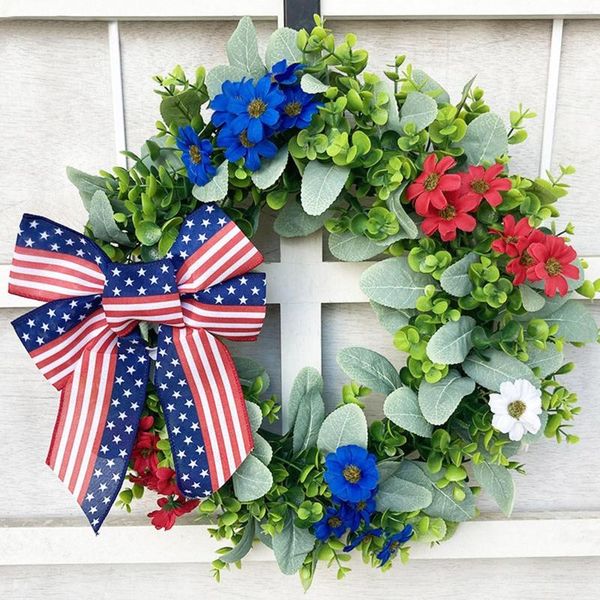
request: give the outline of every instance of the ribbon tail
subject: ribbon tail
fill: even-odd
[[[145,391],[150,363],[144,346],[138,334],[118,338],[108,329],[83,351],[72,376],[62,390],[59,412],[46,462],[74,495],[95,532],[99,530],[118,494],[126,474],[145,398]]]
[[[201,329],[177,328],[161,326],[158,343],[158,356],[156,366],[155,383],[166,421],[179,488],[186,497],[204,498],[224,485],[253,449],[253,438],[239,379],[232,359],[226,347],[216,337]]]

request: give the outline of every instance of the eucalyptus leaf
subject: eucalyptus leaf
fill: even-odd
[[[290,575],[296,573],[302,565],[307,554],[311,552],[314,547],[316,539],[308,529],[300,528],[295,525],[291,511],[288,511],[283,530],[272,537],[272,546],[274,554],[280,570],[283,574]]]
[[[320,215],[328,209],[336,200],[343,188],[348,178],[350,171],[349,167],[341,167],[331,162],[327,163],[316,160],[308,163],[303,173],[301,187],[301,200],[302,206],[307,214],[315,216]]]
[[[527,363],[530,368],[535,368],[539,369],[540,378],[544,378],[558,370],[562,365],[564,361],[564,354],[552,343],[547,343],[545,349],[538,348],[533,344],[528,344],[527,352],[529,357]]]
[[[264,437],[257,433],[253,434],[254,447],[252,453],[255,456],[264,464],[267,466],[270,464],[273,455],[273,451],[271,446]]]
[[[207,73],[205,82],[209,96],[212,99],[222,92],[222,84],[226,81],[239,81],[244,78],[248,78],[249,74],[243,69],[229,65],[218,65],[212,69]]]
[[[350,347],[341,350],[337,356],[338,365],[347,376],[361,384],[368,387],[377,392],[388,394],[397,388],[401,384],[399,375],[395,367],[391,364],[387,358],[378,353],[368,349],[360,347]]]
[[[407,387],[401,387],[392,392],[386,399],[384,403],[383,409],[385,416],[398,426],[416,435],[427,438],[431,437],[433,429],[432,425],[426,420],[421,412],[417,396],[413,390]]]
[[[194,185],[192,192],[193,196],[199,201],[203,203],[217,202],[222,200],[226,197],[228,190],[228,162],[226,159],[217,169],[217,171],[215,175],[209,182],[202,186]]]
[[[250,18],[246,16],[241,19],[228,42],[226,48],[230,65],[236,67],[250,75],[251,77],[258,78],[265,74],[266,71],[259,54],[256,30]]]
[[[263,366],[254,360],[246,357],[238,356],[234,356],[233,358],[238,376],[242,385],[250,385],[259,377],[262,379],[264,384],[263,391],[269,388],[270,382],[268,375]]]
[[[321,427],[317,441],[317,447],[325,454],[336,451],[340,447],[348,445],[356,445],[365,448],[367,447],[367,422],[363,411],[357,404],[346,404],[336,409],[326,417]]]
[[[227,563],[234,563],[243,559],[252,548],[255,535],[256,526],[255,521],[252,517],[245,526],[242,536],[236,545],[228,552],[219,556],[219,559]]]
[[[463,297],[469,294],[473,289],[473,285],[468,274],[470,266],[479,261],[479,257],[476,253],[471,252],[458,261],[452,264],[447,268],[443,272],[440,279],[440,283],[443,290],[456,297]]]
[[[324,93],[329,88],[328,84],[322,82],[314,76],[310,74],[306,73],[302,77],[300,83],[302,91],[309,94],[313,94]]]
[[[241,502],[250,502],[264,496],[271,488],[273,484],[273,478],[270,470],[261,460],[250,453],[235,472],[232,477],[234,492],[237,499]]]
[[[274,31],[271,35],[268,42],[265,54],[265,60],[266,64],[269,69],[278,62],[284,59],[287,61],[287,64],[300,63],[302,60],[302,52],[298,49],[296,41],[298,32],[296,30],[286,27],[282,27]]]
[[[442,364],[461,364],[473,346],[471,339],[472,332],[476,325],[475,319],[469,316],[462,316],[456,321],[450,321],[436,331],[427,344],[426,351],[428,357],[433,363]]]
[[[516,358],[495,349],[488,349],[482,353],[484,358],[475,353],[471,353],[465,360],[462,366],[465,373],[481,386],[489,390],[499,392],[501,383],[508,381],[514,381],[518,379],[526,379],[535,386],[539,388],[539,379],[535,376],[530,367]]]
[[[411,317],[415,315],[416,311],[409,309],[395,309],[385,306],[373,301],[369,301],[381,324],[389,333],[394,334],[401,328],[407,325]]]
[[[407,213],[401,201],[401,196],[403,191],[406,186],[407,182],[404,182],[401,186],[391,194],[387,201],[388,208],[396,217],[403,231],[409,239],[417,239],[419,232],[417,225]]]
[[[88,174],[72,167],[67,167],[66,171],[68,179],[78,190],[85,209],[89,212],[92,198],[96,191],[106,192],[106,180],[101,177]]]
[[[535,312],[541,310],[544,306],[546,302],[545,298],[540,294],[527,285],[520,285],[519,288],[521,295],[523,307],[526,311],[531,312]]]
[[[263,416],[260,407],[255,403],[250,401],[246,401],[245,403],[252,432],[256,433],[262,424]]]
[[[348,262],[358,262],[366,260],[375,256],[383,251],[383,248],[376,242],[368,238],[361,234],[356,234],[350,231],[340,233],[334,233],[330,234],[328,241],[329,248],[332,254],[340,260]]]
[[[299,406],[294,425],[293,434],[293,450],[295,454],[299,454],[315,446],[319,432],[325,416],[325,405],[320,393],[314,390],[311,393],[304,397]]]
[[[112,242],[129,247],[134,246],[127,234],[121,230],[115,221],[112,207],[108,198],[104,191],[98,190],[93,193],[89,206],[89,225],[95,237],[106,242]]]
[[[423,71],[415,68],[412,73],[412,77],[420,92],[427,93],[433,97],[433,93],[435,93],[435,98],[434,98],[438,105],[450,103],[450,97],[444,88],[435,80]]]
[[[385,306],[398,309],[415,308],[417,299],[424,294],[425,287],[429,285],[435,285],[435,280],[429,275],[415,272],[409,267],[406,257],[402,256],[384,260],[373,265],[364,271],[360,279],[360,288],[366,294],[368,298]]]
[[[400,112],[400,127],[403,128],[406,124],[411,123],[415,124],[416,132],[420,132],[432,123],[437,116],[438,108],[436,101],[429,96],[420,92],[409,92]]]
[[[562,338],[567,342],[571,342],[590,343],[596,341],[598,334],[598,327],[593,317],[581,300],[569,300],[546,318],[548,325],[558,325],[558,331],[557,336]]]
[[[189,89],[178,94],[162,97],[160,105],[160,111],[163,121],[169,126],[181,127],[189,124],[193,118],[199,116],[203,99],[197,91],[192,89]]]
[[[427,421],[433,425],[440,425],[444,423],[451,417],[463,398],[474,391],[475,387],[475,382],[470,378],[461,376],[459,372],[455,370],[450,370],[447,376],[433,384],[423,380],[420,384],[418,392],[418,401],[421,412]]]
[[[463,148],[470,165],[479,165],[484,162],[493,163],[496,158],[504,154],[508,151],[508,140],[506,128],[501,118],[496,113],[485,113],[475,118],[468,126],[466,134],[460,144]]]
[[[317,370],[312,367],[306,367],[300,370],[293,383],[291,388],[289,400],[286,406],[287,411],[288,427],[293,428],[301,404],[314,393],[322,397],[323,389],[323,380],[321,375]]]
[[[515,493],[515,484],[509,470],[505,467],[483,461],[478,464],[473,464],[473,472],[475,477],[484,489],[495,501],[499,507],[506,516],[510,516],[514,507]]]
[[[400,116],[398,107],[393,88],[388,81],[380,81],[375,86],[376,94],[383,92],[387,94],[389,98],[387,106],[388,118],[387,123],[381,128],[385,131],[390,130],[398,133],[402,133],[402,129],[400,125]]]
[[[328,219],[334,214],[328,210],[322,214],[317,216],[309,215],[304,211],[300,203],[290,199],[286,204],[278,213],[274,223],[274,230],[279,236],[288,238],[308,236],[321,228],[327,219]]]
[[[136,236],[143,246],[153,246],[158,243],[162,235],[162,230],[157,224],[152,221],[141,221],[136,225],[135,230]]]
[[[475,500],[470,488],[466,486],[461,488],[465,495],[464,501],[457,501],[454,497],[452,491],[454,486],[451,484],[441,488],[434,484],[443,477],[443,471],[436,474],[432,474],[423,462],[417,465],[422,469],[424,473],[433,483],[432,487],[433,499],[431,504],[423,510],[430,517],[438,517],[450,522],[462,522],[470,520],[474,517],[476,513]]]
[[[274,157],[268,160],[264,160],[261,165],[260,169],[251,173],[251,178],[256,187],[262,190],[264,190],[274,185],[283,173],[287,164],[288,158],[288,151],[287,146],[283,145],[278,151]]]

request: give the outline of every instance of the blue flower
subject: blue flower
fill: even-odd
[[[376,464],[376,458],[365,449],[355,445],[349,445],[338,448],[335,452],[328,454],[325,460],[325,469],[324,479],[329,486],[334,496],[345,502],[357,503],[369,499],[378,482],[379,476]]]
[[[288,129],[292,128],[303,129],[310,125],[313,115],[318,111],[319,103],[313,94],[306,93],[298,86],[288,88],[284,90],[285,98],[280,108],[281,120],[279,125],[280,129]]]
[[[224,127],[219,133],[217,137],[217,144],[221,147],[225,149],[224,155],[229,161],[234,162],[244,158],[246,167],[251,171],[256,171],[261,167],[261,158],[272,158],[277,152],[277,147],[270,141],[265,139],[256,143],[251,142],[248,137],[246,130],[242,130],[240,133],[236,134],[228,127]]]
[[[214,111],[211,117],[211,121],[217,128],[230,122],[238,115],[229,109],[232,101],[241,99],[241,88],[245,81],[243,78],[241,81],[235,82],[227,80],[222,85],[220,94],[216,95],[210,104],[210,108]]]
[[[400,546],[409,540],[413,533],[413,529],[411,525],[406,525],[403,530],[389,537],[386,541],[384,546],[381,551],[377,554],[377,558],[381,561],[381,566],[385,565],[396,553]]]
[[[304,66],[299,63],[292,63],[288,65],[286,59],[282,59],[273,65],[270,72],[271,80],[281,85],[291,85],[297,82],[296,70],[297,71]]]
[[[355,536],[350,543],[343,548],[344,552],[349,552],[353,550],[360,544],[368,537],[379,537],[383,534],[383,530],[379,528],[375,528],[371,529],[367,529]]]
[[[182,159],[186,167],[188,177],[191,182],[197,185],[202,186],[209,182],[216,173],[216,169],[211,161],[211,156],[213,149],[211,143],[207,140],[201,140],[190,125],[184,127],[180,127],[176,141],[178,147],[182,152]]]
[[[323,518],[314,525],[314,532],[317,539],[324,541],[328,539],[333,535],[339,539],[344,534],[348,527],[347,523],[345,521],[344,517],[339,508],[331,507],[327,509]]]
[[[255,144],[260,142],[267,137],[279,121],[279,114],[278,109],[284,100],[284,95],[276,86],[272,85],[270,77],[266,75],[259,80],[255,85],[253,81],[245,81],[240,84],[238,92],[235,97],[230,96],[228,104],[228,111],[236,115],[228,126],[234,134],[239,134],[245,131],[249,141]],[[224,94],[231,94],[224,89]]]
[[[356,503],[342,502],[340,509],[352,532],[356,531],[360,526],[363,521],[368,526],[370,523],[370,519],[376,507],[376,503],[375,499],[376,489],[372,491],[371,496],[367,499]]]

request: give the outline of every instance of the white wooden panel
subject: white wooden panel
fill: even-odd
[[[340,37],[349,30],[358,35],[357,46],[369,50],[369,71],[382,74],[394,60],[395,55],[407,54],[407,61],[426,72],[448,90],[452,99],[458,102],[463,85],[477,74],[476,84],[484,89],[491,109],[501,115],[508,124],[508,111],[516,109],[519,102],[537,112],[538,118],[528,122],[529,139],[524,144],[511,147],[513,158],[511,170],[531,176],[537,176],[539,169],[551,27],[551,21],[406,21],[400,20],[345,22],[331,19],[328,24]]]
[[[92,172],[114,162],[114,141],[108,54],[107,25],[102,23],[28,22],[0,22],[0,62],[4,84],[0,99],[3,128],[2,166],[0,170],[0,210],[3,215],[3,225],[0,231],[0,262],[10,261],[17,226],[23,211],[41,212],[70,226],[80,227],[84,220],[84,211],[77,191],[66,178],[65,169],[67,164]]]
[[[598,186],[598,150],[600,142],[600,121],[597,117],[600,93],[600,70],[587,67],[600,62],[600,19],[587,22],[567,21],[564,26],[563,43],[552,167],[557,170],[559,164],[573,164],[577,169],[577,173],[567,179],[572,186],[569,194],[559,205],[564,214],[563,222],[570,220],[576,227],[575,244],[582,253],[600,254]]]

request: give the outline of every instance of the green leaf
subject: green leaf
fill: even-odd
[[[469,294],[473,289],[473,285],[468,275],[469,267],[479,260],[479,256],[471,252],[458,261],[449,266],[441,275],[440,282],[442,289],[448,293],[456,297],[463,297]]]
[[[306,401],[306,399],[315,394],[321,396],[323,392],[323,380],[321,375],[317,370],[312,367],[306,367],[300,370],[293,383],[287,407],[288,425],[291,429],[293,427],[301,404]]]
[[[321,394],[314,390],[311,393],[304,397],[299,406],[294,425],[293,434],[293,450],[295,454],[299,454],[316,445],[318,435],[325,416],[325,406]]]
[[[296,526],[291,511],[288,511],[282,532],[274,535],[272,539],[272,546],[275,557],[279,567],[282,573],[289,575],[296,573],[302,565],[308,553],[310,553],[314,547],[316,539],[308,529],[303,529]]]
[[[375,256],[383,251],[383,248],[377,243],[361,234],[355,234],[350,231],[340,233],[334,233],[330,234],[328,241],[329,248],[332,254],[340,260],[350,262],[358,262],[366,260]]]
[[[377,467],[379,474],[379,483],[380,485],[385,481],[391,477],[399,470],[402,463],[401,461],[393,460],[383,460],[377,463]]]
[[[567,342],[573,342],[590,343],[596,341],[598,333],[598,327],[593,317],[581,300],[569,300],[546,318],[548,325],[558,325],[558,331],[557,336],[563,338]]]
[[[434,92],[440,92],[435,95],[435,99],[438,105],[450,103],[450,97],[443,87],[436,81],[423,71],[415,68],[412,73],[413,80],[417,85],[421,93]]]
[[[318,216],[307,215],[300,203],[291,200],[279,211],[274,224],[274,232],[283,237],[305,237],[318,230],[322,227],[326,220],[330,218],[333,213],[328,210]]]
[[[409,123],[414,123],[416,127],[416,132],[420,132],[433,122],[437,115],[438,109],[436,101],[428,95],[418,92],[410,92],[407,96],[400,112],[400,127],[402,128]]]
[[[424,487],[402,478],[401,472],[397,472],[381,483],[376,498],[376,510],[380,512],[387,510],[391,510],[397,512],[410,512],[423,509],[430,505],[433,498],[431,489],[431,485]]]
[[[515,486],[514,481],[508,469],[499,465],[489,463],[484,461],[478,464],[473,463],[473,472],[475,477],[484,489],[495,501],[499,507],[506,516],[510,516],[513,509],[515,497]]]
[[[253,433],[254,448],[252,454],[258,458],[261,462],[267,466],[270,464],[273,455],[273,451],[270,444],[259,433]]]
[[[417,225],[415,223],[407,213],[400,199],[407,182],[406,182],[400,187],[392,193],[387,201],[388,208],[396,217],[402,229],[406,234],[409,239],[416,239],[419,233]]]
[[[112,207],[109,200],[104,191],[98,190],[92,195],[89,207],[89,225],[95,237],[106,242],[112,242],[129,247],[133,245],[126,233],[121,230],[115,221]]]
[[[211,99],[222,92],[222,84],[226,81],[239,81],[245,77],[248,77],[248,73],[243,69],[229,65],[218,65],[209,71],[207,74],[205,83],[206,83],[208,94]]]
[[[301,200],[302,206],[307,214],[315,216],[320,215],[328,209],[338,197],[346,182],[350,172],[349,168],[336,165],[332,163],[326,163],[315,160],[308,163],[303,173],[301,188]]]
[[[162,235],[162,230],[157,224],[151,221],[142,221],[136,225],[135,230],[137,239],[145,246],[152,246],[159,241]]]
[[[420,384],[418,392],[418,400],[420,409],[423,415],[428,422],[434,425],[440,425],[446,422],[454,412],[463,398],[474,391],[475,387],[475,382],[471,379],[467,377],[462,377],[458,371],[450,370],[447,376],[436,383],[432,384],[424,380]]]
[[[541,310],[544,306],[546,301],[544,297],[540,294],[535,291],[530,287],[526,285],[520,285],[519,288],[521,295],[523,306],[524,309],[529,312],[535,312]]]
[[[90,175],[72,167],[67,167],[66,172],[69,180],[78,190],[84,205],[84,208],[89,212],[92,198],[96,191],[106,192],[106,180],[102,177]]]
[[[268,68],[271,69],[273,65],[283,59],[285,59],[288,65],[302,62],[302,53],[298,48],[296,42],[298,31],[287,27],[282,27],[273,32],[270,37],[267,46],[265,54],[265,61]]]
[[[529,366],[514,357],[508,355],[501,351],[494,349],[489,349],[482,353],[485,358],[481,358],[478,354],[472,353],[467,357],[462,366],[465,373],[481,386],[489,390],[499,392],[501,383],[518,379],[526,379],[538,388],[539,386],[539,380],[535,376]]]
[[[528,345],[527,352],[529,356],[527,363],[530,368],[539,368],[540,377],[544,378],[559,369],[562,365],[564,361],[564,354],[552,343],[547,343],[546,348],[541,349],[531,344]]]
[[[245,526],[243,532],[242,536],[236,545],[228,552],[219,556],[219,559],[227,563],[234,563],[243,559],[252,548],[255,535],[255,530],[256,528],[255,521],[252,517]]]
[[[397,388],[401,384],[398,372],[388,359],[374,351],[360,347],[350,347],[341,350],[337,356],[338,365],[347,376],[361,384],[368,387],[377,392],[388,394]]]
[[[365,270],[360,279],[360,288],[366,294],[368,298],[385,306],[398,309],[415,308],[417,299],[422,296],[427,285],[435,285],[435,281],[430,275],[414,272],[409,266],[405,256],[387,259],[379,262]]]
[[[431,517],[438,517],[450,522],[462,522],[470,520],[475,516],[476,510],[474,497],[469,487],[465,486],[461,488],[465,495],[465,499],[459,502],[455,499],[452,492],[454,486],[451,484],[443,488],[436,487],[435,482],[443,477],[443,470],[434,475],[428,469],[426,464],[422,463],[417,463],[424,473],[434,484],[432,487],[433,497],[432,503],[424,509],[424,512]]]
[[[197,91],[191,89],[175,95],[163,97],[160,104],[160,112],[163,120],[169,127],[174,126],[178,127],[188,125],[193,118],[200,115],[202,102],[202,98]]]
[[[253,433],[256,433],[262,424],[263,416],[260,407],[256,403],[249,401],[245,402],[248,415],[251,429]]]
[[[401,328],[408,324],[410,319],[414,315],[416,311],[408,309],[395,309],[381,305],[373,301],[369,301],[372,307],[377,316],[380,323],[389,333],[394,334]]]
[[[227,43],[227,54],[230,65],[240,69],[254,78],[258,78],[265,74],[266,71],[259,54],[256,31],[251,19],[248,17],[243,17],[239,22],[231,37]]]
[[[251,178],[256,187],[262,190],[266,189],[273,185],[280,177],[284,171],[288,160],[288,151],[287,146],[283,145],[279,150],[275,156],[271,159],[263,161],[259,170],[255,171],[251,174]]]
[[[367,448],[367,423],[366,418],[361,408],[355,404],[346,404],[336,409],[324,420],[319,433],[317,441],[317,447],[325,454],[331,452],[335,452],[337,448],[348,445],[355,445]]]
[[[428,342],[426,349],[427,356],[433,363],[442,364],[457,364],[462,363],[472,347],[471,336],[472,332],[476,325],[476,320],[469,316],[462,316],[456,321],[450,321],[437,330]]]
[[[402,133],[402,129],[400,125],[400,116],[393,88],[389,82],[382,80],[375,85],[375,89],[376,95],[383,91],[388,95],[389,99],[387,106],[388,118],[387,123],[382,127],[383,131],[391,130],[401,134]]]
[[[263,366],[254,360],[246,357],[238,356],[234,356],[233,358],[238,376],[242,385],[251,385],[259,376],[263,380],[264,386],[263,391],[268,388],[270,383],[269,378]]]
[[[202,203],[217,202],[225,198],[228,191],[228,162],[226,159],[217,169],[215,176],[209,182],[202,186],[194,185],[192,192],[193,196]]]
[[[300,82],[301,88],[305,93],[312,94],[324,93],[329,87],[329,85],[322,82],[311,74],[305,73],[302,77]]]
[[[250,502],[264,496],[271,488],[273,484],[273,480],[272,475],[268,467],[258,458],[250,453],[233,475],[232,479],[235,496],[241,502]]]
[[[463,148],[470,164],[478,165],[484,162],[493,163],[496,158],[504,154],[508,151],[507,131],[501,118],[496,113],[484,113],[476,118],[468,125],[466,134],[460,144]]]
[[[386,399],[384,403],[383,409],[385,416],[398,426],[416,435],[427,438],[431,437],[433,429],[432,425],[426,420],[420,410],[417,396],[413,390],[407,387],[402,387],[392,392]]]

